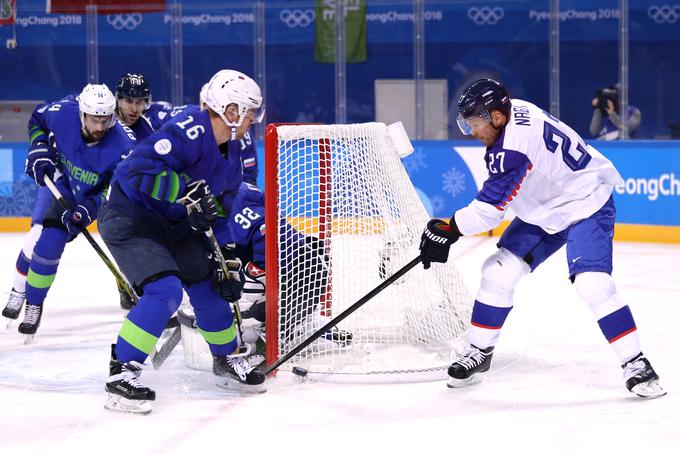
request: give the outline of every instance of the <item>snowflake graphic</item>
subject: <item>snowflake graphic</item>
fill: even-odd
[[[443,184],[442,189],[453,197],[461,193],[465,188],[465,175],[459,171],[458,171],[456,167],[452,167],[449,171],[446,172],[442,175],[443,179]]]
[[[403,160],[404,165],[409,175],[416,173],[422,169],[427,168],[425,152],[424,154],[422,151],[415,151],[415,152]]]
[[[444,198],[440,195],[437,194],[430,198],[430,201],[432,208],[433,215],[436,216],[440,215],[440,213],[442,213],[445,206],[445,202]]]

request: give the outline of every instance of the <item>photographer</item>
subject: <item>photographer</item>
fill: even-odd
[[[618,84],[617,85],[595,91],[597,95],[592,101],[593,111],[590,127],[590,132],[593,137],[602,140],[617,140],[620,136],[621,119],[619,115],[620,94]],[[641,111],[636,107],[630,105],[627,107],[628,119],[628,134],[630,138],[633,138],[640,124],[641,118]]]

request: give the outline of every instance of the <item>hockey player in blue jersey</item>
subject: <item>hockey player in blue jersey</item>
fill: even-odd
[[[116,104],[115,112],[122,123],[134,132],[136,140],[140,141],[152,134],[154,130],[150,122],[143,113],[150,103],[152,94],[150,85],[142,74],[135,74],[127,73],[118,80],[115,90]],[[2,311],[4,316],[11,319],[17,319],[25,300],[25,285],[30,261],[35,244],[42,230],[42,220],[47,210],[53,202],[53,196],[46,187],[42,186],[37,193],[37,198],[31,216],[31,228],[26,236],[17,260],[14,280],[6,308]],[[117,282],[121,309],[129,310],[134,303],[121,282]],[[76,95],[68,95],[59,101],[77,101]],[[31,133],[30,141],[41,140],[40,136]]]
[[[249,131],[240,140],[229,141],[226,145],[231,153],[240,155],[243,171],[243,180],[253,185],[257,185],[258,169],[257,154],[255,146]],[[206,108],[205,103],[205,95],[207,84],[204,84],[199,95],[199,105],[192,104],[179,106],[173,106],[166,102],[154,102],[147,110],[145,114],[149,119],[154,129],[158,129],[165,123],[171,120],[177,115],[187,109]]]
[[[137,142],[141,141],[152,134],[155,130],[146,114],[147,110],[151,104],[152,94],[151,86],[146,79],[143,74],[126,73],[118,81],[115,88],[116,104],[116,114],[122,123],[128,127],[134,132]],[[119,298],[120,305],[122,309],[129,310],[134,304],[133,300],[124,287],[121,282],[117,282],[118,286]]]
[[[144,114],[148,107],[150,106],[152,94],[150,84],[146,80],[143,74],[135,74],[127,73],[118,80],[115,90],[116,102],[116,114],[120,120],[134,132],[137,142],[141,141],[152,134],[155,130],[150,121]]]
[[[25,235],[23,243],[16,262],[13,283],[6,306],[2,311],[2,315],[10,320],[14,320],[18,318],[26,298],[25,293],[26,282],[33,250],[43,228],[42,223],[45,214],[53,202],[53,196],[46,186],[39,186],[36,196],[36,200],[31,213],[30,227],[29,232]],[[44,139],[37,130],[29,131],[30,147],[39,146]],[[59,101],[76,101],[77,95],[68,95]],[[37,106],[37,108],[42,108],[45,104]]]
[[[26,171],[40,186],[44,186],[45,175],[52,179],[72,208],[64,210],[54,198],[50,198],[48,208],[34,222],[40,221],[42,228],[33,251],[28,268],[25,293],[26,301],[24,320],[19,326],[19,332],[28,335],[35,334],[41,322],[44,300],[56,274],[58,265],[66,243],[70,241],[95,219],[102,200],[102,194],[116,165],[133,148],[134,136],[131,131],[118,122],[114,114],[115,99],[106,85],[86,85],[76,101],[65,99],[38,107],[33,113],[29,122],[31,144],[26,164]]]
[[[458,101],[458,124],[464,134],[473,136],[487,146],[485,157],[489,175],[475,199],[468,206],[457,210],[448,222],[433,218],[427,225],[421,239],[421,256],[426,269],[433,262],[447,262],[450,245],[463,235],[473,235],[498,227],[509,204],[517,215],[498,241],[499,250],[485,261],[482,267],[482,282],[475,301],[468,336],[469,345],[449,369],[449,388],[475,383],[490,367],[493,351],[503,325],[513,305],[514,288],[518,282],[566,244],[569,274],[577,293],[592,309],[600,329],[622,365],[625,385],[630,392],[642,397],[658,397],[666,395],[649,361],[641,351],[637,328],[630,309],[617,291],[612,276],[612,241],[614,232],[615,210],[611,190],[623,180],[610,161],[581,138],[573,129],[533,104],[519,99],[510,99],[504,86],[491,79],[480,79],[467,86]]]
[[[141,365],[150,353],[170,318],[180,305],[184,287],[196,312],[198,326],[213,355],[213,373],[226,377],[229,386],[247,391],[262,392],[265,377],[262,372],[249,366],[244,357],[237,353],[236,329],[230,306],[225,301],[236,301],[240,297],[242,285],[238,269],[232,269],[225,277],[204,235],[215,223],[219,212],[227,216],[242,177],[240,163],[224,151],[223,143],[242,138],[252,123],[261,121],[264,113],[259,87],[252,79],[236,71],[222,70],[215,74],[209,83],[206,99],[207,109],[190,108],[177,115],[154,134],[140,143],[115,171],[108,202],[101,210],[99,224],[101,235],[125,275],[141,294],[139,302],[131,310],[121,329],[110,360],[110,374],[106,384],[107,397],[106,408],[117,411],[149,413],[156,393],[140,383]],[[221,233],[217,238],[221,246],[232,242]]]

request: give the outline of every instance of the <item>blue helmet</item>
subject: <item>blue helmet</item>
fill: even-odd
[[[150,102],[151,94],[151,87],[142,74],[134,74],[128,73],[120,78],[116,86],[115,94],[118,99],[125,97],[132,98],[140,98],[144,99],[148,102]]]
[[[465,120],[471,117],[480,117],[491,122],[491,111],[496,110],[500,111],[507,116],[509,112],[511,104],[510,99],[504,86],[498,82],[492,79],[487,78],[477,80],[468,85],[460,96],[457,104],[457,108],[459,113],[457,120],[459,127],[464,135],[469,135],[471,131],[470,127]]]

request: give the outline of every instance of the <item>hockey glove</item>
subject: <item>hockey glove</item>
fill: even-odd
[[[76,205],[75,207],[67,209],[63,212],[61,219],[62,222],[70,234],[75,235],[79,233],[88,225],[92,222],[89,212],[85,206],[81,205]]]
[[[212,287],[226,302],[234,303],[238,301],[241,297],[243,287],[245,278],[243,272],[240,260],[233,255],[232,249],[228,248],[222,248],[228,273],[225,275],[218,257],[213,254],[212,261],[212,279],[211,281]]]
[[[456,242],[461,235],[456,228],[439,219],[431,219],[428,223],[421,237],[420,250],[420,255],[425,269],[429,269],[432,263],[446,263],[448,259],[450,245]]]
[[[45,186],[44,178],[46,175],[50,177],[50,179],[54,180],[54,176],[57,169],[57,160],[56,153],[51,149],[47,143],[41,142],[36,142],[30,147],[25,167],[25,173],[36,181],[37,184],[41,186]]]
[[[188,222],[194,230],[204,232],[209,230],[214,224],[216,220],[218,212],[214,197],[204,180],[198,180],[187,185],[187,189],[185,195],[177,201],[186,206],[188,214]]]

